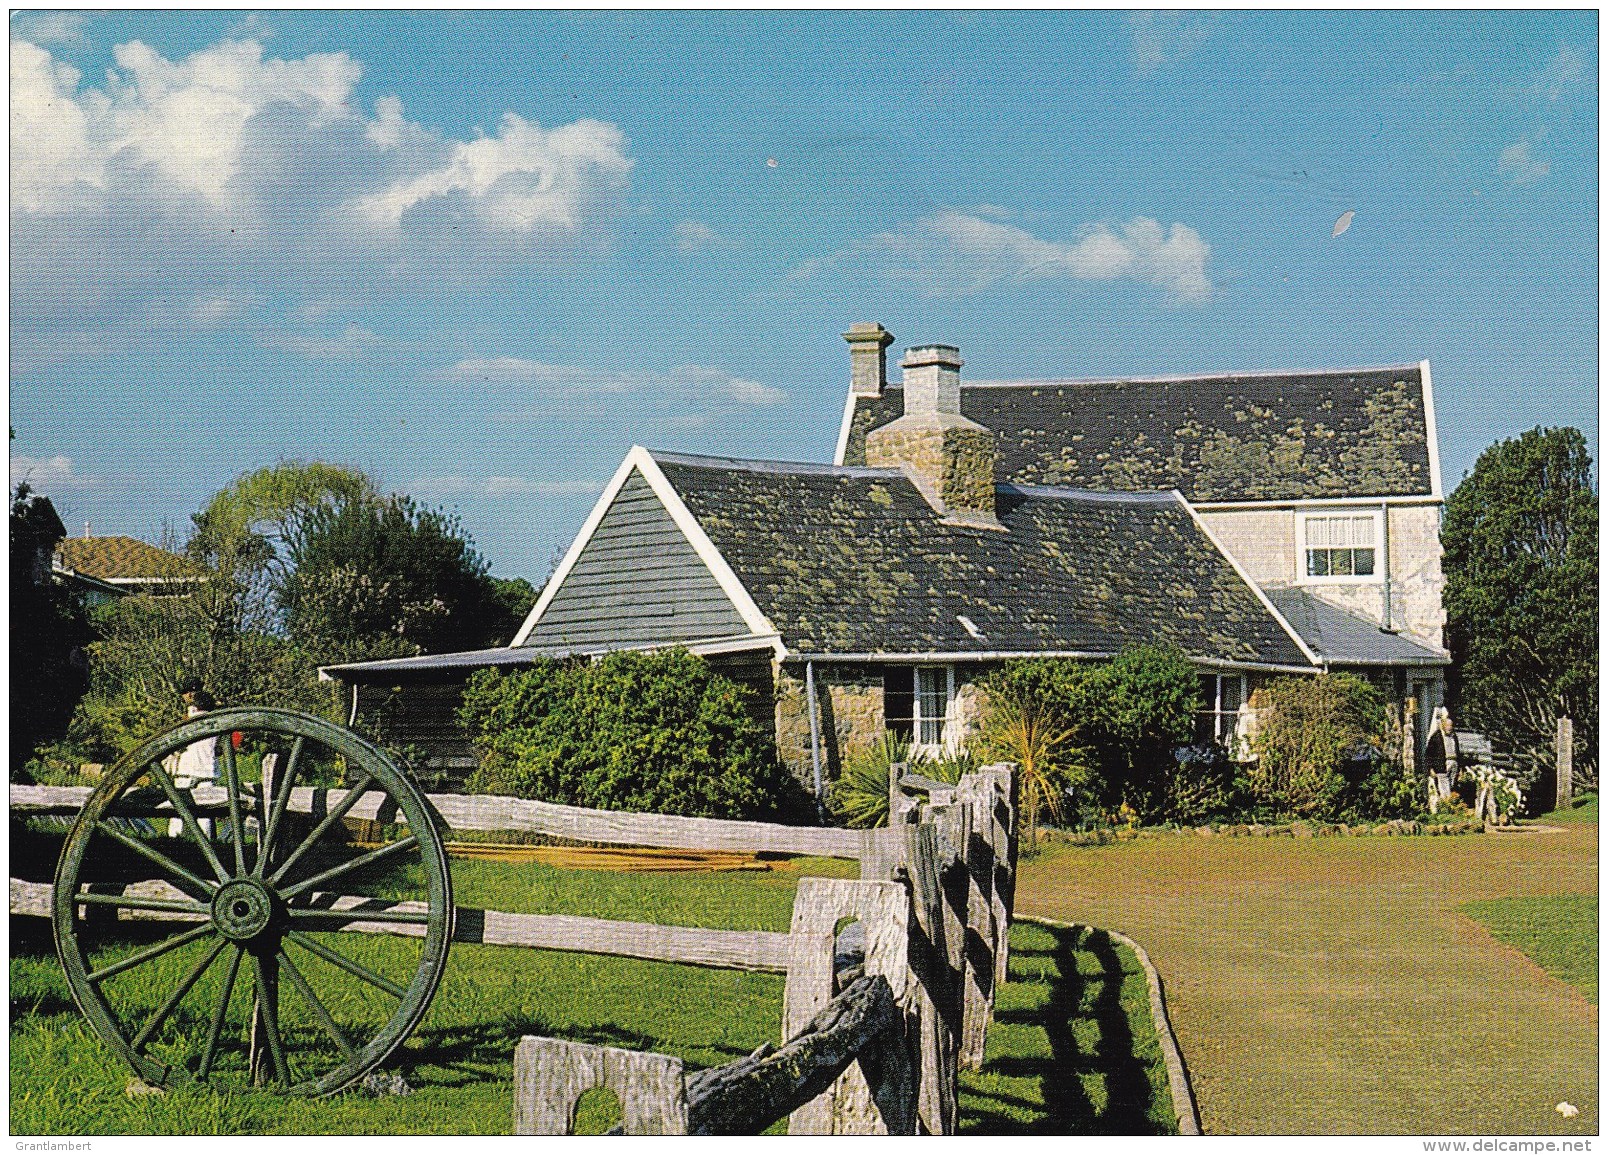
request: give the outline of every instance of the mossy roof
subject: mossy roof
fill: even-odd
[[[1172,493],[1105,493],[1026,486],[998,487],[998,514],[1004,530],[947,525],[898,470],[789,464],[654,454],[656,464],[791,651],[807,654],[865,655],[1069,652],[1108,655],[1138,643],[1171,643],[1201,661],[1310,667],[1295,641],[1197,524],[1185,504]]]
[[[998,434],[1002,479],[1017,483],[1108,490],[1178,489],[1193,502],[1262,501],[1431,494],[1432,488],[1428,427],[1421,367],[1417,365],[1379,369],[1086,382],[962,385],[961,413]],[[893,385],[879,397],[855,398],[844,455],[845,465],[864,464],[865,433],[902,415],[903,389]]]
[[[63,567],[75,573],[109,582],[133,582],[163,580],[200,580],[205,571],[187,559],[129,536],[64,537],[56,548],[56,556]]]

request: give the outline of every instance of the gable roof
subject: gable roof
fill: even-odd
[[[1309,647],[1331,665],[1410,665],[1443,666],[1449,663],[1448,655],[1384,630],[1377,623],[1348,612],[1295,587],[1269,588],[1264,592],[1284,618],[1298,631]]]
[[[199,580],[205,572],[187,559],[134,538],[118,536],[63,538],[56,550],[56,558],[61,567],[75,574],[115,584]]]
[[[1001,478],[1015,483],[1109,490],[1179,489],[1191,502],[1285,501],[1353,497],[1440,496],[1427,364],[1387,368],[1114,380],[961,385],[961,414],[995,432],[999,440]],[[864,464],[865,434],[903,414],[903,387],[889,386],[878,396],[849,398],[839,460],[848,465]]]
[[[951,659],[1037,653],[1107,656],[1142,643],[1170,643],[1205,662],[1310,669],[1314,662],[1272,608],[1219,551],[1177,493],[1107,493],[1024,486],[999,487],[999,516],[1005,531],[946,524],[900,470],[749,461],[656,453],[650,459],[762,615],[793,654],[844,657],[942,656]]]

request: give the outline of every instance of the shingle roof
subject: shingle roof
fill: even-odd
[[[1352,496],[1427,495],[1432,492],[1429,433],[1420,365],[1380,369],[1077,382],[962,385],[961,413],[998,434],[1003,481],[1109,490],[1178,489],[1193,502],[1287,500]],[[889,386],[880,397],[855,397],[843,457],[845,464],[863,464],[865,433],[902,414],[903,389]]]
[[[63,538],[55,555],[62,566],[75,573],[109,582],[135,582],[165,579],[195,579],[203,576],[202,570],[186,559],[129,536]]]
[[[661,471],[792,652],[821,655],[1059,653],[1112,654],[1127,646],[1155,642],[1175,644],[1191,656],[1208,661],[1311,667],[1295,641],[1204,534],[1176,494],[1120,494],[1018,486],[999,487],[999,515],[1006,531],[947,525],[898,470],[755,462],[654,453]]]
[[[1402,636],[1384,631],[1377,623],[1357,616],[1294,587],[1266,589],[1267,596],[1312,649],[1332,665],[1447,665],[1448,656]]]

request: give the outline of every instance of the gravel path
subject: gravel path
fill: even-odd
[[[1597,825],[1576,824],[1554,832],[1445,837],[1296,839],[1165,837],[1103,847],[1056,847],[1023,865],[1017,903],[1022,912],[1103,926],[1129,934],[1146,948],[1163,978],[1171,1017],[1194,1084],[1206,1134],[1596,1134],[1598,1009],[1455,909],[1464,901],[1509,896],[1596,894]],[[1580,1109],[1567,1121],[1553,1109],[1562,1100]]]

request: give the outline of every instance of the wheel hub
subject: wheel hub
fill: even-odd
[[[273,893],[264,883],[252,878],[243,878],[231,881],[221,886],[212,901],[212,919],[220,933],[231,940],[245,942],[259,938],[273,925],[279,904]]]

